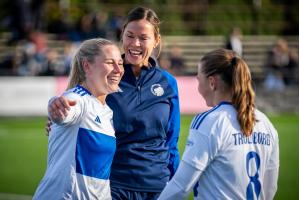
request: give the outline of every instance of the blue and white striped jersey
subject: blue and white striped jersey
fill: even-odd
[[[269,120],[264,114],[257,110],[254,112],[257,120],[252,133],[249,137],[244,136],[240,128],[237,118],[237,113],[233,105],[227,102],[223,102],[210,110],[196,116],[191,124],[190,131],[188,139],[182,160],[197,169],[203,171],[195,188],[195,194],[198,199],[272,199],[276,191],[279,163],[279,156],[278,135],[275,129]],[[270,177],[277,181],[267,182],[266,180]],[[274,191],[269,191],[273,187]]]
[[[99,102],[97,98],[92,95],[85,88],[78,86],[65,92],[64,95],[69,99],[77,101],[76,105],[72,107],[68,115],[64,121],[59,124],[53,124],[49,135],[48,150],[48,160],[46,173],[39,185],[33,199],[90,199],[111,199],[109,178],[111,165],[116,146],[115,136],[112,121],[113,115],[112,111],[107,104],[104,105]]]

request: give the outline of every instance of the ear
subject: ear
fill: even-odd
[[[155,41],[154,49],[155,48],[159,45],[159,44],[161,41],[161,35],[159,34]]]
[[[209,86],[212,91],[215,91],[217,88],[217,81],[215,76],[210,76],[208,77],[209,85]]]
[[[87,60],[88,59],[84,59],[82,60],[82,64],[83,70],[84,70],[86,74],[90,71],[90,66]]]

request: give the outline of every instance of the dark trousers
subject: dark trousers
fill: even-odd
[[[112,200],[155,200],[159,197],[160,193],[161,192],[142,192],[130,190],[123,189],[112,187],[111,186],[111,190]]]

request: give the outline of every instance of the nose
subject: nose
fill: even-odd
[[[114,72],[117,73],[122,73],[124,71],[123,66],[124,65],[119,65],[118,63],[114,63]]]
[[[140,44],[140,40],[137,36],[136,39],[135,37],[133,41],[134,45],[139,46],[140,46],[141,42]]]

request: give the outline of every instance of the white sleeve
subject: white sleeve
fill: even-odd
[[[264,180],[264,191],[265,199],[274,199],[275,194],[277,190],[278,173],[278,169],[268,169],[270,170],[266,170]]]
[[[277,190],[277,186],[279,170],[279,146],[278,137],[276,133],[273,143],[274,143],[272,153],[269,162],[268,167],[265,172],[264,179],[264,186],[265,199],[274,199],[275,194]]]
[[[62,95],[64,96],[70,100],[75,100],[76,102],[77,103],[73,106],[70,106],[70,110],[68,111],[67,115],[59,124],[67,125],[68,124],[74,124],[78,122],[82,117],[85,109],[84,106],[84,102],[82,99],[77,97],[79,96],[73,93],[67,93]]]
[[[190,129],[189,135],[186,144],[184,152],[182,158],[184,161],[197,169],[202,170],[202,171],[207,167],[210,162],[212,158],[213,154],[211,151],[212,147],[211,144],[210,136],[209,135],[199,131],[199,130]]]
[[[195,168],[187,163],[183,161],[181,161],[177,170],[174,176],[171,180],[166,186],[163,190],[158,199],[159,200],[182,200],[186,198],[198,180],[202,172],[201,170]]]

